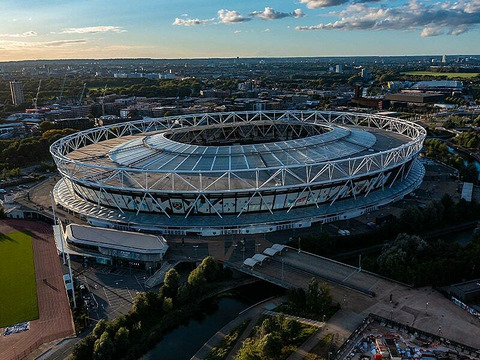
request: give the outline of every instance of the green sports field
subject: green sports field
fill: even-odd
[[[480,74],[478,73],[443,73],[439,72],[421,71],[412,71],[403,73],[401,73],[406,75],[423,76],[431,76],[438,77],[443,76],[449,78],[471,78],[475,77]]]
[[[38,312],[35,273],[33,258],[32,238],[29,234],[22,232],[14,232],[6,234],[0,234],[0,327],[3,327],[25,321],[32,320],[38,318]]]

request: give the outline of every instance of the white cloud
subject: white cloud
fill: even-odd
[[[111,32],[118,33],[127,32],[122,27],[116,26],[93,26],[89,27],[67,28],[60,33],[63,34],[79,34],[98,33],[102,33]]]
[[[302,9],[295,9],[293,13],[293,16],[296,18],[300,18],[305,16],[304,11],[303,13]]]
[[[5,50],[36,50],[44,48],[55,47],[63,47],[73,45],[84,44],[88,42],[84,39],[76,39],[72,40],[60,40],[44,42],[9,41],[4,40],[0,40],[0,49]]]
[[[347,0],[301,0],[300,3],[305,4],[308,8],[312,9],[319,8],[323,8],[337,6],[345,4],[351,2],[355,3],[376,2],[381,1],[379,0],[359,0],[355,1]]]
[[[444,32],[443,28],[439,27],[431,26],[433,27],[425,27],[422,31],[420,35],[423,37],[427,37],[436,36],[442,35]]]
[[[26,31],[28,32],[13,34],[0,34],[0,37],[19,38],[33,37],[38,35],[37,32],[33,31]]]
[[[218,17],[221,23],[228,24],[232,24],[245,22],[251,20],[251,18],[242,16],[238,11],[232,11],[224,9],[222,9],[218,11]]]
[[[263,20],[273,20],[280,19],[288,17],[295,17],[297,18],[305,16],[305,15],[301,9],[297,9],[290,13],[280,12],[277,11],[270,7],[264,7],[266,8],[262,11],[255,11],[250,14],[250,16],[259,18]]]
[[[315,30],[373,30],[377,31],[386,30],[393,30],[406,31],[421,30],[421,37],[437,36],[445,33],[451,35],[460,35],[480,25],[480,0],[460,0],[454,3],[447,1],[424,4],[413,0],[406,4],[390,7],[376,7],[368,6],[364,1],[351,4],[344,10],[331,14],[339,17],[337,21],[309,26],[297,26],[296,30],[302,31]]]
[[[197,19],[186,19],[176,18],[172,25],[183,26],[192,26],[205,25],[213,22],[215,20],[213,19],[207,19],[203,20]]]

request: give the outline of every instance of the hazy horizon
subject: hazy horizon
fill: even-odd
[[[0,29],[0,61],[133,58],[176,59],[208,58],[305,57],[392,56],[419,56],[480,53],[480,0],[439,1],[395,0],[301,0],[297,1],[283,0],[258,2],[253,0],[238,2],[215,0],[200,3],[189,0],[171,2],[146,0],[140,4],[124,0],[113,1],[83,0],[75,2],[18,0],[14,2],[3,2]]]

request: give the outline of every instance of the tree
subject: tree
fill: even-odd
[[[267,318],[263,320],[262,324],[260,326],[257,331],[257,334],[259,334],[259,336],[264,336],[275,331],[276,326],[275,319],[276,318],[272,318],[268,317]]]
[[[77,343],[73,349],[72,354],[74,359],[77,360],[91,360],[92,358],[94,344],[96,340],[94,336],[90,334],[81,341]]]
[[[254,338],[247,338],[243,343],[236,356],[235,355],[235,360],[262,360],[262,357],[257,348],[256,339]]]
[[[312,278],[308,284],[307,286],[306,295],[306,306],[308,311],[313,312],[314,312],[320,295],[318,287],[319,285],[318,281],[316,278]]]
[[[173,308],[173,302],[172,298],[168,297],[165,297],[162,306],[162,310],[166,313],[170,312]]]
[[[178,304],[183,304],[187,303],[190,297],[189,287],[184,284],[178,288],[177,297],[176,296]]]
[[[97,340],[100,337],[104,332],[106,328],[107,324],[106,320],[102,319],[98,321],[98,322],[93,330],[93,334]]]
[[[458,217],[458,212],[457,214],[455,203],[449,194],[444,194],[440,201],[442,205],[444,210],[443,215],[443,220],[447,222],[455,221]]]
[[[377,262],[382,272],[388,276],[391,276],[401,281],[408,282],[412,281],[414,272],[413,265],[415,265],[418,257],[423,255],[423,254],[428,248],[428,244],[421,238],[415,235],[410,235],[403,233],[398,235],[396,239],[386,244],[383,249],[377,260]]]
[[[188,279],[187,278],[187,283],[190,287],[194,293],[199,294],[203,292],[205,288],[206,282],[206,280],[202,270],[199,266],[190,273]]]
[[[177,294],[180,283],[180,276],[176,270],[172,268],[166,273],[164,281],[164,284],[162,288],[162,294],[164,297],[168,297],[172,298],[176,296]]]
[[[111,339],[110,340],[110,335],[106,332],[104,332],[99,339],[96,340],[94,345],[93,358],[95,360],[111,360],[115,351],[114,345]]]
[[[39,124],[39,128],[42,133],[43,133],[49,130],[56,129],[56,127],[54,123],[49,121],[43,121]]]
[[[282,340],[277,333],[269,333],[264,336],[261,340],[259,346],[260,351],[264,359],[277,359],[281,355],[281,351],[283,346]]]
[[[217,279],[219,269],[217,263],[212,256],[208,256],[204,258],[199,266],[202,270],[205,278],[208,283]]]
[[[418,207],[414,206],[410,206],[404,211],[403,211],[400,217],[400,225],[403,230],[409,233],[417,233],[423,231],[424,225],[424,216],[422,212]]]
[[[288,301],[291,305],[292,306],[297,308],[300,309],[304,308],[306,305],[306,294],[304,289],[302,288],[296,288],[288,291],[287,295],[288,299]]]
[[[129,330],[125,327],[120,327],[116,333],[114,338],[115,346],[118,352],[122,352],[128,349],[129,348],[130,340],[129,338],[130,334]]]
[[[290,318],[285,318],[282,325],[283,331],[284,341],[293,341],[299,334],[301,330],[301,326],[299,322],[294,320]]]

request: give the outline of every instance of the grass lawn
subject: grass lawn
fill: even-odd
[[[433,76],[438,77],[443,76],[449,78],[471,78],[475,77],[479,75],[479,73],[442,73],[438,72],[422,71],[412,71],[403,73],[401,73],[406,75],[423,76]]]
[[[38,312],[35,273],[33,258],[32,238],[29,234],[22,232],[14,232],[7,234],[0,234],[0,327],[3,327],[25,321],[32,320],[38,318]]]

